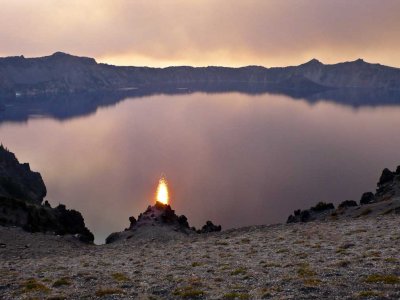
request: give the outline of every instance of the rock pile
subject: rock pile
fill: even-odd
[[[107,244],[122,240],[126,240],[133,237],[138,238],[144,238],[171,239],[185,235],[215,232],[217,231],[221,231],[221,226],[214,225],[211,221],[207,221],[205,225],[199,231],[194,227],[190,227],[186,216],[182,215],[178,216],[170,205],[159,203],[161,202],[157,202],[152,206],[148,206],[145,212],[144,212],[139,215],[137,221],[132,215],[129,219],[131,225],[122,232],[116,232],[109,235],[106,240]]]

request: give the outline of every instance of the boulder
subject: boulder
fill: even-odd
[[[221,229],[221,225],[214,225],[211,221],[207,221],[205,225],[201,228],[203,229],[196,231],[199,233],[207,233],[216,232],[220,232],[222,228]]]
[[[394,178],[396,174],[389,170],[390,169],[385,168],[382,172],[380,179],[379,178],[378,186],[381,186],[389,182],[393,181]]]
[[[369,204],[375,202],[375,197],[373,193],[371,192],[366,192],[365,194],[364,192],[360,200],[360,205],[361,205]]]
[[[334,209],[334,205],[332,203],[319,202],[316,206],[312,207],[311,208],[312,211],[317,212],[322,212],[328,210]]]
[[[135,228],[133,227],[136,225],[137,221],[135,218],[135,217],[132,216],[130,217],[129,218],[130,224],[129,229]]]
[[[108,244],[118,241],[120,239],[121,233],[119,232],[115,232],[113,233],[112,233],[106,238],[105,243]]]
[[[311,215],[309,211],[310,210],[305,210],[301,212],[300,215],[300,221],[302,222],[306,222],[310,221],[311,217]]]
[[[395,175],[400,175],[400,167],[399,165],[396,169],[395,173],[397,174]]]
[[[338,207],[338,208],[343,209],[345,208],[358,206],[357,202],[353,200],[346,200],[342,202],[341,202]]]

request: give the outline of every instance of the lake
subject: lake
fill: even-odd
[[[127,97],[108,106],[98,107],[85,113],[63,118],[33,110],[25,118],[3,120],[0,124],[0,141],[13,152],[21,162],[29,162],[32,169],[41,173],[48,190],[47,198],[53,206],[62,203],[81,212],[89,229],[95,234],[97,243],[102,243],[109,233],[121,230],[129,225],[128,217],[138,215],[154,202],[155,191],[161,172],[166,174],[171,191],[171,206],[179,214],[186,214],[191,225],[199,226],[210,220],[227,228],[282,222],[297,208],[307,208],[319,201],[339,203],[347,199],[359,200],[362,192],[374,190],[382,169],[386,167],[393,169],[400,163],[400,105],[373,106],[350,106],[331,101],[310,101],[281,94],[260,93],[251,95],[237,92],[211,93],[196,92],[175,95],[159,94],[133,98]]]

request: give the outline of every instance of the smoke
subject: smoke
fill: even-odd
[[[0,39],[2,43],[0,55],[20,55],[35,56],[46,55],[56,51],[62,51],[95,57],[100,61],[117,64],[162,66],[179,64],[202,65],[239,65],[258,64],[268,66],[298,64],[314,57],[328,63],[363,57],[368,61],[400,66],[400,38],[400,2],[392,0],[340,0],[334,1],[300,0],[296,1],[262,0],[235,1],[229,0],[209,0],[195,1],[175,0],[155,1],[137,0],[133,1],[123,0],[112,1],[100,0],[78,1],[74,0],[12,1],[0,0]]]

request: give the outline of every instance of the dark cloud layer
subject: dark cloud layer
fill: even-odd
[[[45,55],[58,50],[95,57],[100,61],[118,64],[162,66],[176,64],[209,65],[234,65],[260,64],[265,66],[297,64],[314,57],[329,63],[362,57],[369,61],[400,66],[400,0],[338,0],[334,1],[304,0],[291,1],[273,0],[206,0],[198,1],[176,0],[153,1],[143,0],[118,0],[114,1],[96,0],[79,1],[75,0],[18,0],[14,1],[0,0],[0,56],[22,54],[29,56]]]

